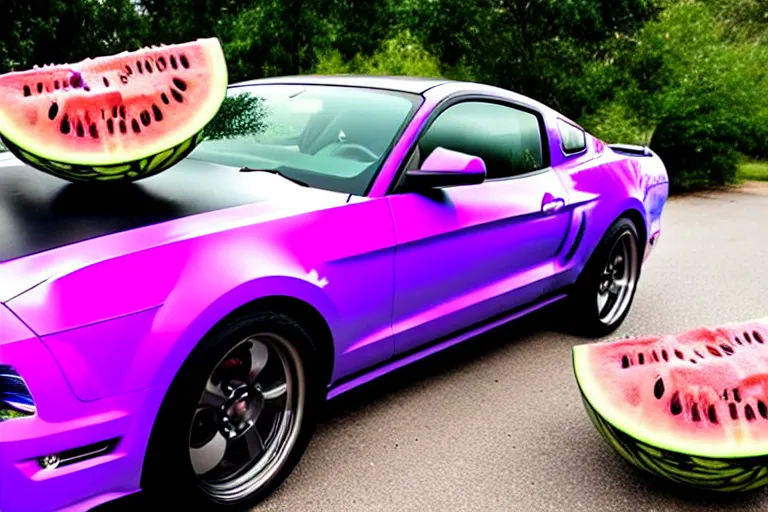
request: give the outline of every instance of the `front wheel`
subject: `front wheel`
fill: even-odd
[[[165,400],[150,444],[143,484],[148,494],[182,497],[198,506],[206,502],[206,509],[241,509],[261,501],[282,483],[297,465],[314,431],[317,408],[321,402],[323,386],[311,363],[317,360],[311,338],[298,324],[284,315],[272,313],[253,313],[234,320],[210,335],[192,354],[178,375]]]
[[[639,278],[641,265],[640,247],[637,230],[632,222],[626,218],[620,218],[607,231],[582,273],[570,296],[569,307],[574,326],[582,334],[594,337],[600,337],[612,333],[623,323],[631,307]]]

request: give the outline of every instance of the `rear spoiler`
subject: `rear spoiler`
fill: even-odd
[[[634,145],[624,144],[608,144],[609,148],[616,152],[636,156],[640,156],[649,157],[653,155],[649,147],[645,146]]]

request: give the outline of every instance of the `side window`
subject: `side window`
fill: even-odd
[[[422,163],[437,146],[481,157],[486,163],[488,179],[511,177],[542,169],[544,165],[544,154],[542,146],[541,131],[538,117],[531,113],[511,107],[489,102],[467,101],[450,107],[440,114],[422,136],[417,147]]]
[[[573,154],[583,152],[586,148],[586,136],[583,130],[569,123],[559,119],[558,122],[558,126],[563,152],[566,154]]]

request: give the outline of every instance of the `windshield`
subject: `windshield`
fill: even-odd
[[[359,195],[365,193],[393,143],[419,104],[420,96],[379,90],[335,86],[267,84],[231,87],[218,114],[205,130],[206,138],[188,158],[252,169],[274,171],[313,187]]]

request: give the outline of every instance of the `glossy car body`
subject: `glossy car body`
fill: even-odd
[[[356,195],[300,186],[272,174],[248,174],[248,191],[235,169],[191,160],[140,184],[149,196],[168,182],[180,190],[216,176],[220,187],[239,188],[239,204],[132,226],[128,221],[92,238],[38,247],[35,253],[0,258],[0,363],[16,370],[31,390],[36,410],[33,416],[0,422],[0,510],[6,511],[81,510],[138,491],[148,440],[165,393],[190,351],[218,322],[240,306],[263,298],[299,313],[322,348],[329,370],[328,397],[333,397],[375,377],[565,296],[607,229],[622,214],[635,222],[646,257],[660,234],[662,209],[667,198],[667,174],[655,154],[643,157],[616,151],[586,134],[586,148],[573,155],[563,152],[560,130],[565,119],[551,109],[516,94],[488,86],[444,81],[354,77],[298,77],[264,80],[253,83],[318,84],[393,90],[419,96],[418,107],[387,153],[365,194]],[[443,108],[466,99],[506,103],[536,113],[544,129],[544,168],[522,176],[439,190],[435,194],[393,193],[393,187],[420,133]],[[45,176],[45,185],[37,186],[38,174],[12,159],[0,160],[0,217],[4,238],[35,244],[38,232],[8,232],[21,224],[13,220],[51,197],[61,200],[65,184]],[[40,457],[80,449],[83,459],[52,469],[42,469]],[[58,221],[54,210],[48,225],[47,240],[71,225]]]

